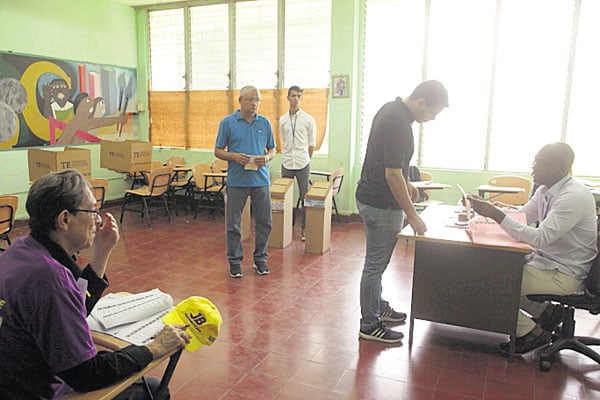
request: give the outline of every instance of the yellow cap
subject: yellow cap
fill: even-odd
[[[212,302],[204,297],[196,296],[191,296],[177,304],[171,311],[162,317],[162,321],[166,324],[182,324],[190,326],[185,331],[191,335],[191,340],[185,347],[186,350],[192,352],[204,345],[212,345],[218,336],[219,330],[222,323],[222,318],[218,310]]]

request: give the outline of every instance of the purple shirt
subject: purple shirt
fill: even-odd
[[[54,374],[74,367],[92,358],[97,354],[86,319],[86,309],[81,292],[71,272],[51,256],[47,249],[32,237],[28,236],[16,240],[0,257],[0,389],[0,396],[6,388],[30,398],[57,398],[69,388]]]

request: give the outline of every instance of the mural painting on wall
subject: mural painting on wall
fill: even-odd
[[[132,68],[119,67],[52,59],[42,57],[19,55],[8,52],[0,52],[0,149],[6,149],[35,146],[80,144],[98,142],[102,139],[118,139],[125,135],[122,128],[127,122],[127,113],[136,111],[136,70]]]

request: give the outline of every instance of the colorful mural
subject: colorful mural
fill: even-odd
[[[136,69],[129,68],[59,60],[33,56],[20,55],[8,52],[0,52],[0,149],[5,149],[34,146],[80,144],[88,142],[97,142],[104,137],[112,139],[121,135],[129,113],[137,111],[136,86]]]

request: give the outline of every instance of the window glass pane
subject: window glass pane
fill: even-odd
[[[425,10],[425,0],[369,0],[366,10],[365,53],[365,66],[363,116],[361,143],[361,160],[363,160],[371,127],[372,119],[381,106],[399,96],[404,97],[409,95],[417,84],[421,81],[421,74],[423,46],[423,38]]]
[[[491,68],[496,0],[455,0],[451,2],[444,0],[431,0],[429,35],[429,50],[427,72],[427,79],[436,79],[442,82],[449,92],[449,108],[443,110],[437,119],[423,124],[424,132],[421,165],[428,167],[467,169],[483,169],[489,98],[489,87]],[[469,10],[469,13],[457,12],[457,10]]]
[[[240,88],[247,85],[253,85],[262,89],[276,88],[277,82],[277,0],[261,0],[236,3],[236,87]]]
[[[209,5],[190,8],[191,20],[191,56],[192,68],[191,90],[199,90],[227,89],[229,85],[229,53],[224,49],[229,49],[228,10],[227,4]]]
[[[149,12],[150,50],[151,80],[151,90],[160,91],[164,91],[185,90],[185,84],[184,24],[183,9],[173,9],[175,10],[153,11]]]
[[[329,79],[330,61],[331,11],[331,0],[287,0],[285,4],[285,20],[284,87],[295,85],[305,88],[323,88],[328,87]]]
[[[600,17],[600,3],[596,0],[583,0],[580,14],[577,41],[574,64],[574,69],[566,138],[566,142],[572,146],[575,153],[575,161],[573,167],[573,174],[600,176],[600,164],[598,160],[598,149],[600,149],[600,136],[598,132],[598,94],[600,90],[600,57],[598,57],[598,39],[600,35],[600,25],[598,21]]]
[[[498,47],[489,170],[506,171],[529,171],[534,156],[542,145],[560,140],[572,23],[573,2],[561,0],[503,0],[498,41]]]

